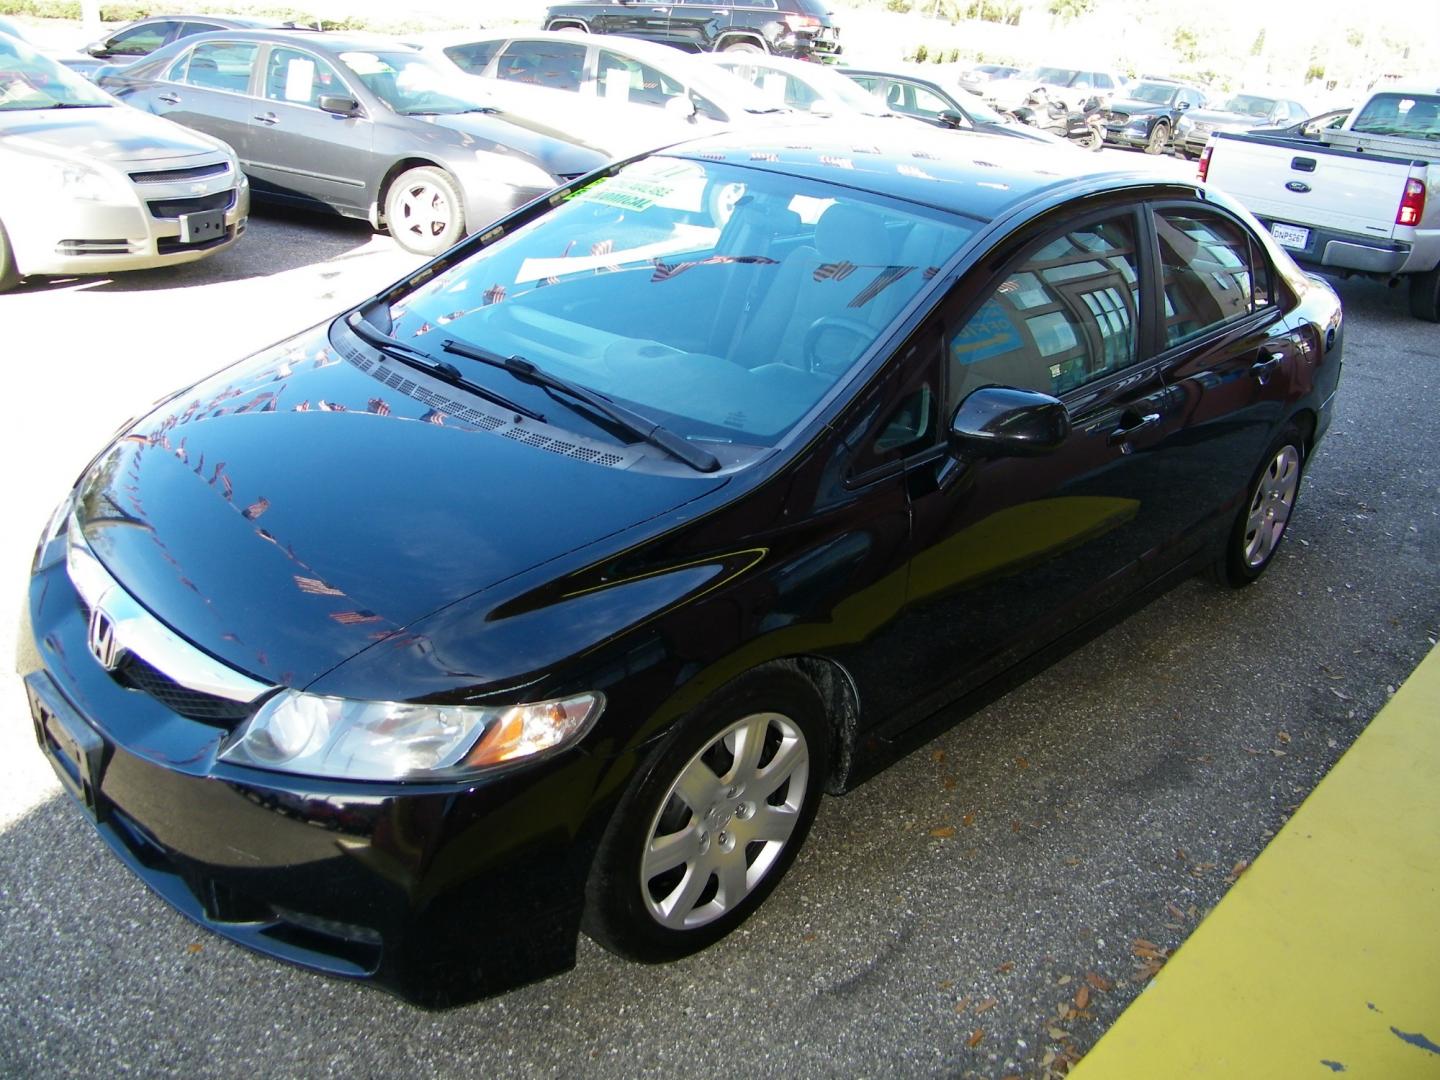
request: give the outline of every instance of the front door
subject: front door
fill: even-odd
[[[1136,587],[1142,558],[1166,542],[1179,526],[1168,511],[1166,458],[1178,452],[1181,397],[1169,390],[1145,346],[1151,321],[1140,296],[1148,223],[1133,206],[1054,229],[1027,245],[976,297],[957,298],[952,317],[937,336],[937,362],[944,371],[946,417],[977,388],[1000,385],[1051,393],[1067,406],[1073,431],[1059,449],[1037,457],[958,457],[948,446],[909,463],[913,532],[906,611],[893,630],[904,639],[893,674],[904,688],[907,704],[881,734],[896,735],[943,705],[1110,608]]]

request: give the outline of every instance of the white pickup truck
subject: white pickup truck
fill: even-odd
[[[1301,265],[1345,276],[1362,274],[1395,283],[1408,277],[1411,313],[1422,319],[1440,322],[1440,85],[1422,89],[1389,85],[1377,91],[1338,128],[1321,128],[1315,135],[1303,134],[1301,126],[1276,132],[1216,133],[1204,149],[1199,166],[1199,179],[1237,197]]]

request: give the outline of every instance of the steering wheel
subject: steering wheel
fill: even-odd
[[[810,373],[835,376],[843,372],[853,361],[875,338],[875,328],[860,319],[837,315],[828,315],[816,319],[807,330],[802,341],[802,354],[805,370]],[[822,354],[820,347],[822,340],[827,334],[838,333],[852,336],[857,340],[858,348],[839,358]]]

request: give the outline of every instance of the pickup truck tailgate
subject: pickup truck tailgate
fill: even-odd
[[[1410,159],[1333,150],[1321,145],[1221,134],[1217,134],[1206,182],[1236,196],[1257,216],[1385,239],[1395,238],[1395,217],[1414,164]]]

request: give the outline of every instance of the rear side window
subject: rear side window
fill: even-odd
[[[478,74],[488,65],[504,44],[503,39],[493,41],[483,41],[449,47],[443,50],[445,55],[462,70],[471,73]]]
[[[1081,227],[1034,247],[1010,268],[990,297],[949,341],[947,407],[950,411],[973,390],[986,385],[1004,385],[1059,395],[1136,363],[1138,356],[1138,259],[1134,215],[1126,214]]]
[[[265,97],[272,100],[317,107],[320,97],[330,95],[347,95],[349,91],[333,67],[320,58],[290,49],[277,47],[272,49],[266,71]]]
[[[663,107],[669,99],[684,96],[685,87],[652,67],[634,59],[601,48],[598,57],[596,95],[609,102],[636,104]]]
[[[258,49],[256,44],[226,41],[200,44],[190,52],[187,65],[177,80],[196,87],[238,93],[248,92]]]
[[[1171,208],[1156,211],[1155,220],[1159,242],[1164,300],[1164,327],[1166,347],[1177,345],[1202,335],[1215,328],[1245,316],[1269,303],[1268,268],[1262,263],[1262,287],[1257,290],[1255,268],[1257,255],[1247,233],[1235,222],[1205,209]]]
[[[107,52],[112,55],[121,56],[144,56],[156,50],[166,43],[177,28],[177,23],[170,21],[161,21],[136,27],[117,35],[107,42]]]
[[[495,75],[502,80],[530,84],[563,91],[579,92],[584,70],[585,46],[577,43],[563,42],[512,42],[501,55]]]

